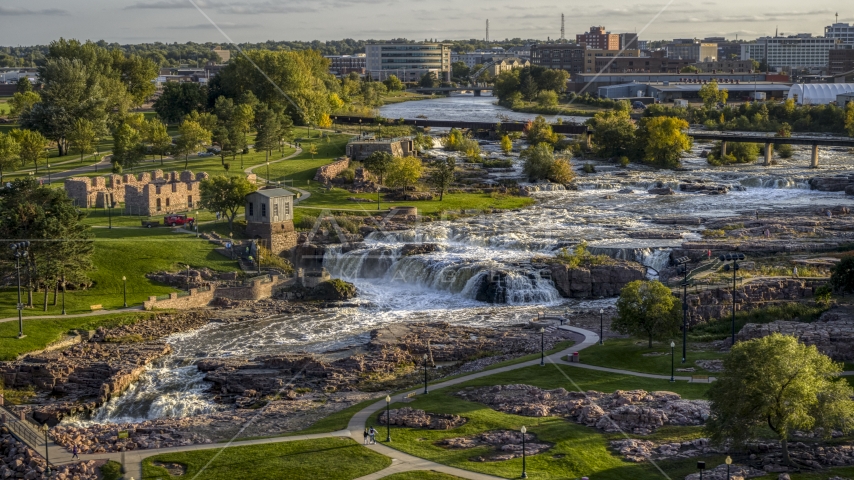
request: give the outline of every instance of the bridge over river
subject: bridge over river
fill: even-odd
[[[840,137],[777,137],[739,133],[729,133],[695,132],[689,131],[688,135],[697,140],[714,140],[721,141],[722,147],[722,154],[726,154],[729,143],[764,143],[765,160],[764,165],[771,165],[773,145],[785,144],[796,145],[812,145],[811,168],[819,167],[818,154],[819,146],[838,146],[854,148],[854,138]]]

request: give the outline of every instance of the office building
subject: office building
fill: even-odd
[[[640,51],[636,49],[634,50],[608,50],[588,48],[584,52],[584,72],[587,73],[598,71],[607,66],[613,59],[620,58],[635,58],[640,57]]]
[[[756,60],[761,63],[766,62],[769,69],[781,70],[804,69],[817,71],[828,68],[829,51],[835,49],[841,45],[840,40],[835,38],[815,37],[808,33],[784,37],[762,37],[751,43],[741,45],[741,60]]]
[[[638,41],[638,35],[635,33],[620,33],[619,36],[619,49],[630,49],[639,50]]]
[[[846,48],[844,49],[834,49],[828,51],[828,65],[827,74],[836,75],[854,71],[854,48]]]
[[[835,23],[825,28],[825,38],[838,39],[843,45],[854,45],[854,25],[850,25],[846,23]]]
[[[590,48],[608,50],[620,50],[620,35],[606,32],[604,26],[593,26],[595,27],[590,27],[589,32],[576,35],[576,44],[585,44]]]
[[[354,72],[361,74],[365,73],[367,61],[365,54],[361,53],[353,55],[325,55],[324,57],[330,60],[330,73],[337,75],[345,75]]]
[[[718,49],[716,43],[701,42],[695,39],[676,39],[665,46],[668,59],[677,59],[692,60],[695,62],[713,62],[718,60]]]
[[[575,73],[582,73],[585,65],[585,53],[586,49],[585,45],[579,45],[560,43],[548,43],[546,44],[536,44],[531,46],[531,64],[535,66],[540,66],[548,68],[565,70],[572,74]]]
[[[390,75],[395,75],[403,81],[419,81],[424,74],[430,72],[436,73],[439,80],[444,81],[450,81],[451,67],[451,45],[442,43],[401,43],[371,43],[366,46],[366,64],[368,73],[376,80],[384,80]]]

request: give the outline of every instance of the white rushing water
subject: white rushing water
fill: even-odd
[[[807,182],[810,177],[850,171],[854,158],[847,150],[830,148],[821,150],[821,171],[808,169],[810,150],[795,146],[795,155],[770,168],[757,164],[723,168],[710,167],[699,154],[710,145],[697,144],[684,162],[685,171],[654,171],[642,168],[616,169],[610,164],[592,161],[603,173],[579,176],[577,191],[558,190],[535,193],[536,206],[447,222],[443,220],[420,224],[410,230],[370,234],[362,247],[352,251],[330,248],[323,262],[333,275],[355,283],[359,294],[357,302],[311,315],[287,315],[227,324],[211,324],[197,331],[169,337],[175,354],[153,364],[133,388],[98,411],[94,421],[113,422],[205,413],[218,409],[205,392],[206,382],[191,362],[205,357],[243,357],[292,352],[323,352],[366,343],[370,330],[394,322],[446,321],[469,325],[510,325],[528,321],[544,308],[562,311],[567,306],[588,309],[614,303],[612,299],[578,302],[560,298],[554,287],[531,264],[531,259],[587,240],[592,252],[638,261],[657,271],[668,264],[670,249],[689,239],[699,239],[698,228],[678,227],[684,238],[671,240],[632,239],[629,234],[637,230],[670,231],[674,227],[652,223],[654,217],[664,215],[719,217],[757,210],[854,205],[844,194],[809,191]],[[391,105],[381,108],[382,116],[413,118],[419,114],[438,119],[494,120],[497,115],[512,115],[494,104],[491,97],[453,97]],[[678,194],[670,196],[647,195],[646,189],[661,184],[673,187],[688,179],[733,186],[727,195]],[[496,272],[503,272],[507,304],[489,304],[476,299],[483,278]],[[436,243],[436,252],[408,256],[401,254],[404,244]],[[488,145],[483,150],[500,157],[495,147]],[[634,189],[634,194],[617,193],[625,189]]]

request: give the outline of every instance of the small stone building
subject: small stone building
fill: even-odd
[[[412,138],[407,137],[384,140],[365,139],[355,140],[348,143],[346,147],[346,156],[355,161],[362,161],[376,151],[382,151],[390,153],[396,157],[403,157],[408,156],[414,153],[414,144]]]
[[[248,237],[259,240],[261,244],[270,249],[273,254],[277,255],[286,250],[290,250],[297,245],[297,236],[293,222],[294,194],[287,190],[280,188],[267,188],[246,195],[245,206],[246,233]]]

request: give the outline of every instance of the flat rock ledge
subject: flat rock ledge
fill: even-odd
[[[428,413],[423,410],[413,409],[409,407],[405,407],[398,409],[393,409],[388,412],[391,420],[390,424],[410,428],[424,428],[438,430],[449,430],[465,424],[468,420],[457,415]],[[385,410],[378,417],[378,423],[384,425],[388,423]]]
[[[484,432],[475,436],[451,438],[438,441],[436,445],[450,449],[469,449],[484,446],[492,446],[495,451],[487,456],[478,456],[470,458],[469,461],[476,462],[484,462],[505,461],[522,456],[522,432],[504,430]],[[525,455],[529,456],[538,454],[550,449],[552,445],[537,441],[535,436],[530,433],[525,433]]]
[[[647,436],[663,425],[688,426],[702,425],[709,416],[709,402],[704,400],[684,400],[676,393],[663,391],[649,392],[643,390],[619,391],[609,394],[595,391],[581,392],[570,392],[564,389],[545,390],[530,385],[518,384],[464,389],[455,394],[468,401],[483,403],[498,411],[525,416],[539,417],[560,415],[567,417],[576,422],[608,432],[624,432]]]
[[[814,345],[822,352],[836,361],[854,361],[854,318],[849,314],[843,311],[834,309],[826,312],[816,321],[812,323],[807,323],[780,320],[766,324],[746,324],[737,335],[737,341],[744,341],[763,337],[775,333],[794,336],[807,345]]]

